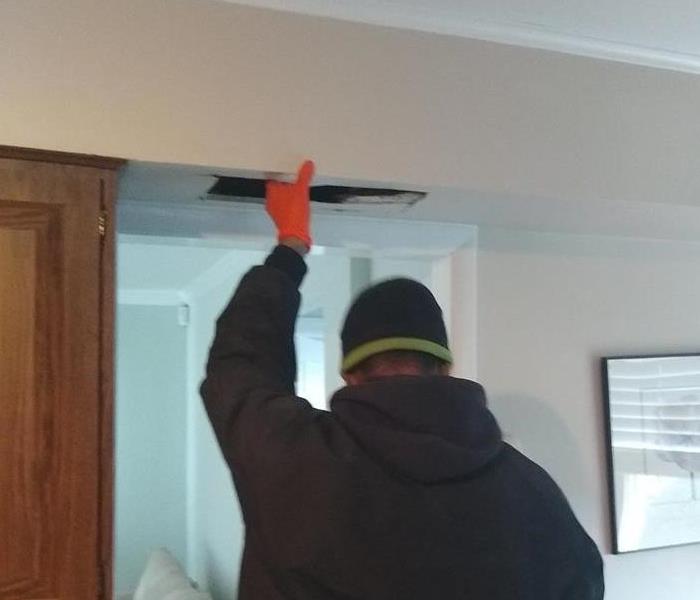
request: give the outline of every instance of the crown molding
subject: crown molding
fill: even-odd
[[[291,10],[289,0],[234,0],[238,4],[244,4],[255,7],[365,24],[447,35],[568,54],[590,58],[662,69],[694,73],[700,73],[700,55],[682,53],[662,48],[654,48],[585,36],[569,34],[535,24],[465,19],[456,14],[436,11],[433,6],[420,10],[396,4],[392,5],[375,2],[371,4],[330,2],[319,0],[295,0]]]

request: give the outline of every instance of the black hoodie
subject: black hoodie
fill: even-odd
[[[238,492],[247,531],[238,597],[243,600],[391,600],[600,600],[603,596],[602,562],[598,550],[577,521],[561,491],[541,468],[502,441],[499,425],[487,408],[483,388],[475,382],[447,377],[393,377],[339,390],[331,400],[331,412],[317,410],[293,394],[296,367],[292,335],[300,300],[298,288],[305,272],[304,261],[289,248],[278,247],[262,267],[253,268],[242,280],[230,304],[220,316],[201,393]]]

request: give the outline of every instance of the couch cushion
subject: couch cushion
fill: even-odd
[[[178,562],[166,548],[161,548],[152,552],[148,560],[147,564],[136,591],[133,600],[211,600],[211,595],[195,590]]]

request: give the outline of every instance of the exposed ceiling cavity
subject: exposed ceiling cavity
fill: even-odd
[[[426,197],[426,192],[402,190],[397,189],[333,185],[313,185],[310,190],[310,202],[333,212],[351,212],[355,214],[368,214],[371,210],[379,208],[387,215],[390,211],[397,213],[402,212]],[[247,204],[263,204],[265,196],[265,179],[216,175],[216,182],[208,189],[206,198],[211,200],[228,201]]]

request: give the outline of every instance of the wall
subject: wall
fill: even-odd
[[[186,387],[186,330],[178,324],[177,306],[119,305],[117,315],[116,413],[115,588],[118,594],[134,590],[143,571],[149,551],[159,547],[166,547],[184,564],[187,557],[186,534],[183,524],[186,520],[186,474],[185,470],[187,398]]]
[[[326,348],[325,340],[326,330],[325,321],[320,310],[320,316],[312,318],[300,318],[297,322],[295,337],[295,345],[297,356],[297,374],[296,391],[297,395],[308,400],[315,408],[327,409],[328,403],[328,394],[326,388],[325,352]]]
[[[700,244],[576,236],[543,235],[497,230],[480,230],[478,264],[478,343],[479,377],[488,390],[491,405],[509,436],[531,457],[542,464],[562,486],[581,521],[607,554],[610,548],[606,497],[602,405],[599,358],[608,355],[698,351],[700,336]],[[695,600],[700,594],[700,545],[606,557],[608,600]]]
[[[189,292],[191,319],[188,335],[188,392],[189,396],[188,415],[189,427],[188,454],[188,476],[189,506],[187,535],[189,544],[188,573],[199,585],[210,590],[213,596],[220,599],[235,597],[244,531],[237,500],[229,471],[224,461],[199,395],[199,387],[203,378],[208,351],[214,334],[215,321],[225,306],[242,276],[254,265],[262,263],[266,254],[262,252],[241,250],[231,253],[216,266],[216,277],[206,283],[200,279],[196,287]]]
[[[0,143],[103,154],[150,161],[272,171],[292,170],[303,154],[318,158],[321,175],[423,186],[438,185],[490,194],[582,202],[605,199],[696,204],[700,182],[700,154],[694,151],[700,132],[700,121],[696,117],[700,79],[693,75],[472,40],[306,17],[206,0],[122,0],[115,2],[84,0],[3,0],[0,4]]]

